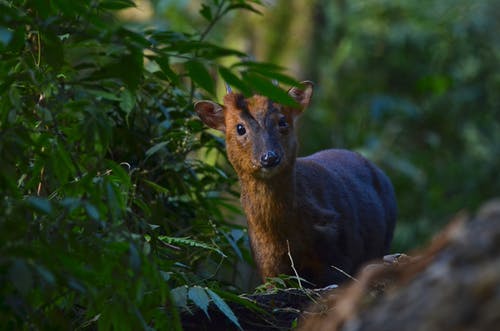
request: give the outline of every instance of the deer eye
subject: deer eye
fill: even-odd
[[[237,134],[241,136],[245,134],[246,132],[246,131],[245,127],[241,124],[237,124],[236,128]]]
[[[281,117],[279,120],[278,125],[280,129],[286,129],[288,126],[288,124],[285,118],[286,117]]]

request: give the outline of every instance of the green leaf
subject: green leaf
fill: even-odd
[[[135,105],[136,100],[135,99],[135,94],[130,91],[131,90],[125,89],[120,93],[120,107],[127,115],[131,112]]]
[[[100,218],[99,212],[98,211],[96,207],[90,203],[85,203],[85,209],[87,213],[88,216],[94,220],[99,220]]]
[[[226,303],[218,294],[207,288],[206,291],[212,300],[213,302],[224,315],[228,318],[241,330],[243,330],[237,318],[232,310]]]
[[[285,68],[281,66],[277,65],[273,63],[264,62],[246,61],[242,61],[236,63],[231,66],[233,68],[242,67],[247,69],[263,71],[268,71],[279,72],[284,70]]]
[[[271,80],[275,80],[282,83],[292,86],[300,86],[300,82],[299,82],[293,78],[281,73],[273,71],[260,70],[256,69],[258,70],[251,69],[255,72],[257,72],[270,79]]]
[[[219,73],[226,83],[242,92],[242,93],[246,95],[250,95],[251,94],[251,90],[249,86],[242,80],[239,78],[228,69],[223,67],[219,67]]]
[[[189,299],[205,313],[208,318],[210,318],[210,317],[207,310],[210,300],[204,288],[198,286],[194,286],[190,288],[189,287],[188,295]]]
[[[256,312],[259,314],[264,315],[269,313],[269,311],[268,311],[263,308],[259,306],[253,301],[245,297],[239,296],[230,292],[219,290],[221,289],[215,289],[211,291],[216,292],[219,296],[227,301],[233,302],[238,304],[248,309]]]
[[[170,193],[168,189],[153,182],[148,180],[144,179],[144,182],[151,187],[156,191],[159,193],[166,194]]]
[[[145,152],[146,157],[148,158],[163,148],[169,143],[165,141],[164,141],[157,144],[156,144],[150,148]]]
[[[136,7],[134,1],[130,0],[106,0],[100,2],[99,5],[100,8],[113,10],[126,9],[124,8]]]
[[[132,270],[137,273],[140,271],[141,267],[141,258],[139,253],[135,245],[136,244],[130,243],[129,248],[129,264]]]
[[[171,297],[173,301],[176,306],[184,309],[188,309],[187,302],[187,286],[182,286],[175,288],[170,291]]]
[[[179,237],[159,236],[158,239],[169,244],[183,245],[188,246],[205,249],[216,252],[223,257],[227,257],[221,250],[215,247],[205,244],[205,243],[194,240],[187,237],[182,237],[184,238]]]
[[[233,68],[241,67],[245,68],[249,72],[257,73],[271,80],[275,80],[288,85],[293,86],[298,86],[300,82],[282,72],[286,69],[273,63],[247,61],[243,61],[232,65]]]
[[[233,49],[221,47],[208,43],[202,43],[200,44],[193,45],[193,48],[197,50],[199,57],[208,60],[210,60],[222,57],[230,56],[245,57],[247,54],[241,52]]]
[[[56,175],[63,183],[67,181],[69,177],[75,175],[76,170],[71,158],[70,150],[69,152],[61,142],[55,146],[53,154],[51,160],[51,162],[53,169],[56,173]]]
[[[244,75],[245,80],[259,93],[263,95],[268,97],[274,101],[287,106],[298,106],[294,99],[289,96],[288,93],[273,84],[270,80],[266,79],[260,75],[246,72]]]
[[[188,72],[189,77],[192,79],[195,84],[204,89],[208,92],[213,95],[215,94],[215,88],[213,80],[210,74],[203,64],[197,61],[193,60],[185,63],[186,68]]]
[[[4,27],[0,27],[0,44],[7,45],[8,45],[11,40],[12,39],[13,33],[11,30],[7,29]]]
[[[243,256],[241,252],[241,251],[237,245],[236,241],[229,235],[226,232],[222,231],[222,233],[233,249],[237,255],[240,259],[241,260],[243,260]]]
[[[169,281],[171,277],[170,273],[162,270],[159,271],[159,272],[161,276],[161,277],[165,282]]]
[[[227,7],[226,11],[224,12],[228,12],[232,10],[238,9],[247,10],[251,11],[260,15],[262,15],[262,12],[261,12],[250,5],[245,3],[240,3],[236,4],[233,4]]]
[[[50,201],[48,199],[39,197],[28,197],[26,200],[30,205],[39,211],[44,213],[49,215],[52,211],[52,205]]]
[[[89,88],[85,90],[89,94],[96,96],[97,98],[109,100],[114,101],[121,101],[121,99],[117,94],[108,92],[102,89],[91,89]]]
[[[126,162],[122,162],[120,165],[112,161],[105,162],[105,167],[112,170],[108,178],[110,178],[113,183],[118,184],[121,189],[123,193],[127,193],[127,189],[132,185],[130,176],[128,172],[130,165]]]
[[[202,4],[202,6],[199,12],[207,21],[212,21],[212,17],[213,19],[211,8],[205,4]]]
[[[143,243],[143,245],[142,254],[146,256],[150,255],[151,251],[151,244],[147,241]],[[169,276],[169,274],[162,271],[160,271],[160,273],[162,276],[162,278],[165,273],[166,275],[164,276]],[[165,279],[163,280],[167,280],[169,279]]]
[[[164,56],[160,57],[156,57],[155,60],[156,62],[159,66],[162,71],[167,77],[174,85],[178,85],[179,83],[179,78],[177,74],[172,70],[170,66],[168,57]]]
[[[45,280],[48,284],[53,285],[57,284],[56,283],[56,280],[52,272],[50,271],[46,268],[40,265],[35,265],[36,270],[43,280]]]
[[[59,201],[59,204],[64,207],[70,212],[77,208],[81,205],[81,200],[77,198],[73,198],[69,197],[71,198],[64,198],[63,200]]]
[[[107,181],[106,186],[106,194],[109,211],[112,217],[112,221],[117,221],[119,216],[121,215],[122,210],[122,206],[120,196],[116,193],[115,188],[113,184]]]

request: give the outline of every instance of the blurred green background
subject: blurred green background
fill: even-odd
[[[331,147],[352,149],[360,152],[381,166],[393,180],[399,203],[400,214],[392,251],[404,251],[421,245],[460,210],[472,211],[483,201],[500,193],[500,52],[500,2],[493,0],[392,1],[384,0],[361,1],[297,0],[267,1],[259,9],[263,14],[237,13],[222,22],[213,32],[212,39],[247,53],[250,59],[272,62],[287,68],[290,75],[300,80],[312,80],[315,84],[315,93],[312,104],[301,120],[300,133],[300,155]],[[160,1],[152,3],[157,18],[186,31],[196,30],[198,5],[191,1]]]

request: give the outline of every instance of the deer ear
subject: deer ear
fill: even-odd
[[[220,105],[214,102],[206,100],[197,101],[194,105],[194,109],[202,121],[209,127],[220,131],[225,132],[225,127],[224,108]]]
[[[302,81],[301,83],[301,87],[293,87],[289,89],[288,93],[300,106],[299,112],[300,110],[300,112],[304,110],[309,104],[312,97],[313,91],[313,83],[310,81]]]

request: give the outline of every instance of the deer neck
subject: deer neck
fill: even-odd
[[[289,261],[287,255],[290,239],[294,232],[301,231],[294,220],[295,212],[295,183],[294,168],[291,171],[266,180],[258,180],[254,178],[240,177],[241,189],[241,201],[247,217],[249,236],[255,260],[263,279],[283,273],[289,273]]]
[[[248,220],[250,231],[255,231],[251,228],[261,229],[272,235],[284,234],[288,232],[289,224],[287,224],[291,219],[295,205],[295,172],[293,166],[292,168],[271,178],[259,179],[252,176],[247,176],[240,177],[241,191],[241,201]]]

